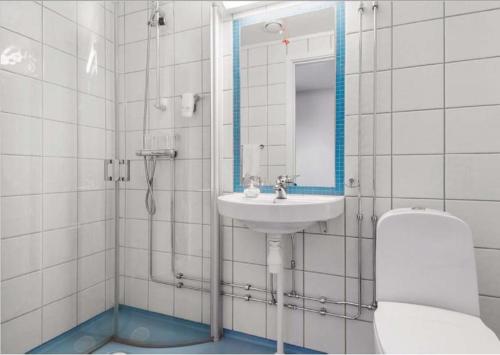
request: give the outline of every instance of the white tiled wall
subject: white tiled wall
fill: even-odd
[[[379,216],[392,208],[420,206],[446,210],[465,220],[471,226],[474,236],[478,269],[481,312],[487,325],[500,335],[500,276],[498,272],[500,256],[500,240],[498,220],[500,201],[500,155],[497,130],[499,97],[500,50],[496,36],[500,20],[500,1],[380,1],[379,6],[378,57],[377,185],[376,211]],[[320,233],[317,228],[297,234],[297,290],[309,295],[356,301],[356,209],[355,190],[346,189],[345,216],[329,222],[328,234]],[[347,321],[313,314],[286,310],[286,342],[329,352],[373,352],[373,338],[370,313],[364,310],[360,321]],[[363,235],[363,303],[371,302],[371,211],[372,99],[372,40],[373,15],[371,9],[366,9],[363,28],[362,110],[361,179],[364,184],[362,189]],[[226,281],[249,282],[258,287],[266,287],[266,236],[248,231],[235,221],[224,220],[224,277]],[[358,1],[346,2],[346,178],[357,176],[358,78]],[[224,327],[270,338],[274,338],[273,307],[224,297]],[[232,23],[226,22],[224,29],[224,50],[225,74],[229,76],[232,62]],[[224,93],[224,129],[232,133],[232,81],[227,81]],[[225,155],[222,164],[225,191],[232,191],[232,155]],[[226,139],[224,151],[232,152],[232,140]],[[258,76],[245,78],[246,82],[258,80]],[[308,306],[319,308],[319,304],[306,302]],[[234,288],[234,293],[246,293]]]
[[[24,352],[58,335],[110,307],[113,299],[113,279],[113,213],[112,209],[113,191],[103,181],[103,158],[113,156],[114,116],[114,6],[111,2],[39,1],[1,1],[0,6],[0,50],[2,57],[0,68],[1,193],[2,227],[1,231],[2,347],[3,353]]]
[[[209,256],[210,140],[209,53],[209,2],[192,1],[161,2],[166,18],[166,25],[161,28],[161,62],[160,67],[162,96],[167,102],[167,110],[161,113],[151,106],[151,117],[150,126],[153,133],[175,134],[178,157],[175,161],[175,190],[171,188],[171,166],[169,160],[158,161],[155,177],[155,190],[157,209],[153,224],[153,268],[155,278],[175,282],[170,268],[171,252],[170,241],[171,235],[170,202],[171,194],[175,193],[175,217],[176,265],[177,271],[189,276],[209,278]],[[119,4],[122,8],[118,16],[119,32],[118,54],[120,78],[120,119],[122,123],[120,134],[123,155],[131,160],[131,181],[123,185],[121,191],[121,256],[122,264],[121,303],[199,322],[209,322],[208,294],[193,290],[181,289],[151,281],[149,276],[148,231],[147,214],[144,203],[146,188],[143,160],[134,154],[141,147],[144,86],[146,60],[148,1],[126,1]],[[197,110],[192,118],[181,117],[180,95],[187,92],[202,94]],[[154,30],[151,49],[150,99],[156,96],[155,37]],[[200,287],[202,283],[185,280],[184,284]]]

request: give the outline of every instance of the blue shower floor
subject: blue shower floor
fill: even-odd
[[[136,354],[146,353],[149,354],[239,354],[271,354],[275,352],[275,348],[271,346],[259,344],[241,339],[233,338],[229,335],[226,335],[220,342],[211,342],[200,344],[180,347],[158,348],[149,348],[135,347],[113,342],[108,343],[96,351],[95,353],[106,354],[117,352],[122,352]]]
[[[271,340],[249,335],[231,330],[224,330],[224,337],[219,342],[211,342],[210,337],[210,330],[208,325],[181,319],[126,306],[120,306],[119,311],[117,333],[113,340],[106,343],[112,336],[113,314],[111,309],[30,351],[30,353],[49,353],[53,354],[62,353],[86,353],[90,351],[101,354],[120,352],[137,354],[144,353],[168,354],[177,353],[219,354],[230,353],[251,353],[270,354],[275,352],[275,342]],[[285,349],[286,353],[318,353],[312,350],[286,344]],[[147,347],[126,345],[121,343],[121,339],[136,344],[147,344]],[[166,343],[170,347],[165,347]]]
[[[119,352],[135,354],[274,354],[276,350],[276,345],[274,341],[229,330],[225,330],[223,338],[217,342],[212,342],[180,347],[158,348],[147,348],[130,346],[114,342],[110,342],[93,353],[106,354]],[[289,354],[323,354],[320,352],[309,349],[285,344],[285,352]]]

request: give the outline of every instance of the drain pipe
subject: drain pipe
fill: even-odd
[[[376,250],[377,228],[377,224],[378,218],[376,212],[376,158],[377,132],[376,128],[377,118],[377,43],[377,25],[378,5],[378,1],[372,1],[373,19],[373,107],[372,120],[373,124],[372,133],[373,137],[372,141],[373,145],[372,150],[372,211],[371,221],[372,223],[373,241],[372,255],[373,265],[373,288],[372,303],[375,308],[377,304],[376,297]]]
[[[284,302],[283,279],[283,261],[281,243],[281,235],[270,235],[269,246],[267,261],[270,275],[271,273],[271,278],[276,275],[277,300],[276,307],[277,305],[276,318],[276,339],[277,345],[276,354],[284,354],[283,327],[283,314]]]

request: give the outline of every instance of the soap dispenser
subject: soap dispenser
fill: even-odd
[[[256,198],[259,196],[260,192],[261,181],[260,177],[256,176],[249,176],[244,179],[244,193],[245,197],[250,198]]]

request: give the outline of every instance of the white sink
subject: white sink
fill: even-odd
[[[284,322],[283,313],[284,309],[282,240],[286,234],[294,233],[302,230],[316,222],[326,221],[334,218],[342,214],[344,210],[344,196],[304,195],[289,194],[287,199],[275,199],[275,194],[261,194],[256,198],[246,198],[241,192],[218,197],[218,208],[221,215],[241,221],[250,228],[258,232],[268,233],[268,251],[267,264],[269,273],[276,275],[276,291],[277,297],[276,330],[277,354],[284,354],[283,326]]]
[[[342,214],[344,210],[344,196],[306,195],[288,194],[287,199],[275,199],[275,194],[261,194],[256,198],[247,198],[241,193],[235,193],[218,197],[218,206],[220,214],[230,218],[239,220],[253,230],[260,232],[274,234],[287,234],[301,231],[316,222],[330,220]]]

